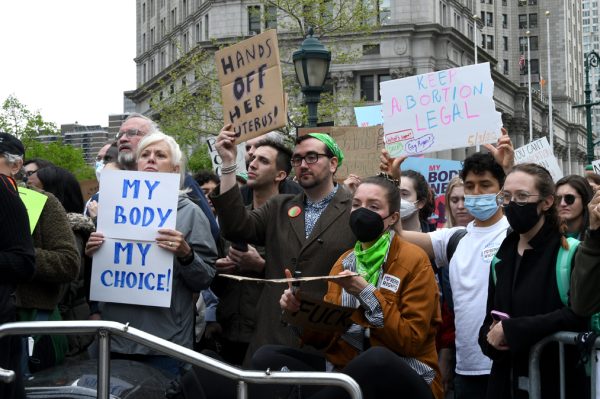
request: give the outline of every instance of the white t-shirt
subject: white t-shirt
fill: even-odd
[[[467,227],[467,233],[460,241],[450,262],[449,277],[453,296],[455,319],[456,373],[463,375],[482,375],[490,373],[492,363],[490,359],[483,354],[478,344],[479,331],[485,316],[487,300],[490,265],[491,261],[505,238],[509,224],[505,216],[496,223],[488,227],[475,227],[472,221]],[[436,264],[439,268],[448,266],[446,250],[449,239],[458,228],[438,230],[430,233]]]

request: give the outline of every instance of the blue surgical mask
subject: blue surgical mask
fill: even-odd
[[[104,168],[104,162],[102,161],[96,161],[95,166],[95,172],[97,179],[98,183],[99,182],[102,169]]]
[[[481,221],[485,221],[489,219],[496,213],[498,209],[498,205],[496,199],[497,194],[468,195],[465,194],[465,198],[464,205],[468,212],[477,219]]]

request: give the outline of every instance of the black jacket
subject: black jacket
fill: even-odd
[[[575,315],[571,309],[563,305],[559,295],[556,277],[556,259],[560,244],[560,235],[556,228],[547,222],[529,243],[532,248],[524,251],[519,264],[517,249],[519,234],[513,231],[503,242],[496,255],[499,260],[495,267],[497,278],[495,284],[490,271],[490,277],[486,315],[479,334],[479,343],[483,353],[492,359],[493,363],[488,386],[487,398],[528,398],[524,391],[516,389],[520,376],[528,376],[529,349],[544,337],[559,331],[585,331],[590,320]],[[553,343],[546,346],[541,355],[542,398],[559,398],[559,363],[557,350],[558,345]],[[567,398],[580,398],[589,397],[589,381],[582,367],[576,367],[579,357],[575,347],[571,345],[565,345],[566,362]],[[511,318],[502,322],[505,337],[510,350],[500,352],[487,343],[487,336],[492,320],[490,314],[490,310],[497,310],[510,314]]]

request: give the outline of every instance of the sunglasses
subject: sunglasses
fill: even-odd
[[[561,203],[564,198],[564,202],[568,205],[572,205],[575,202],[576,198],[580,198],[579,197],[572,194],[568,194],[564,195],[558,195],[556,196],[557,202],[559,205]]]

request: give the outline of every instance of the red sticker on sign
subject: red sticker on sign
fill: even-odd
[[[300,215],[302,212],[301,208],[298,206],[294,206],[288,210],[288,216],[294,218]]]

